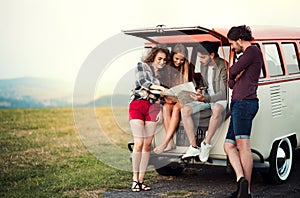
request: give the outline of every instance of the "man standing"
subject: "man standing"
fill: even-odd
[[[230,108],[231,110],[231,118],[227,134],[224,145],[224,149],[235,172],[237,181],[237,190],[230,197],[251,197],[250,188],[251,177],[253,165],[253,161],[250,143],[250,137],[252,125],[252,122],[259,108],[259,102],[257,96],[258,81],[263,63],[262,53],[257,46],[251,45],[251,40],[253,40],[251,29],[247,26],[243,25],[242,26],[232,27],[227,34],[228,39],[232,49],[238,54],[243,53],[234,64],[230,67],[229,71],[228,84],[229,88],[233,89]]]
[[[186,153],[182,157],[182,159],[190,157],[194,157],[199,155],[199,157],[202,162],[206,162],[209,157],[209,153],[212,147],[211,140],[217,129],[220,125],[222,121],[223,115],[227,106],[227,98],[226,94],[227,86],[227,80],[226,67],[225,65],[226,61],[218,56],[218,47],[216,44],[209,42],[202,42],[198,49],[198,53],[197,54],[201,64],[201,74],[203,78],[203,82],[205,89],[201,90],[197,89],[197,94],[191,96],[195,101],[188,103],[182,107],[181,112],[183,125],[188,138],[190,143],[190,145]],[[206,137],[202,143],[200,150],[197,146],[194,132],[194,125],[192,115],[197,112],[201,111],[208,108],[212,108],[212,115],[210,119],[209,126]]]

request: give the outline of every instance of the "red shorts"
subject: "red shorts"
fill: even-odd
[[[147,100],[134,100],[130,103],[129,108],[129,120],[133,119],[137,119],[147,121],[151,121],[156,122],[156,117],[160,110],[160,105],[158,104],[152,104]]]

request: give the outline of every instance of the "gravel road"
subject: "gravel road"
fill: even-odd
[[[174,177],[160,176],[159,175],[158,182],[151,185],[152,189],[151,191],[134,193],[129,189],[110,191],[101,194],[105,197],[121,198],[128,197],[134,198],[143,197],[196,197],[219,198],[227,197],[236,189],[236,185],[234,176],[226,172],[226,168],[206,165],[199,169],[185,169],[182,175]],[[253,197],[262,198],[283,198],[281,197],[290,198],[300,198],[300,150],[297,150],[295,155],[296,161],[294,169],[291,176],[287,182],[279,185],[269,184],[265,182],[259,172],[253,172],[252,187],[252,193]]]

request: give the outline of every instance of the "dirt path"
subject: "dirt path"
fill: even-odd
[[[196,197],[221,198],[228,197],[236,188],[233,175],[227,173],[225,167],[215,167],[206,165],[199,169],[186,169],[181,176],[173,177],[169,177],[161,176],[158,178],[158,182],[151,185],[152,190],[147,192],[132,193],[129,189],[118,191],[111,191],[101,194],[105,197],[123,198],[126,197],[177,197]],[[286,183],[279,185],[272,185],[266,183],[258,172],[253,172],[252,191],[253,197],[262,198],[273,198],[277,197],[293,198],[300,197],[300,151],[298,150],[296,154],[296,162],[293,174]]]

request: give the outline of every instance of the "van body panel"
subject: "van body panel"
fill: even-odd
[[[263,155],[265,159],[269,156],[272,146],[273,142],[280,138],[288,135],[297,134],[298,141],[297,145],[299,148],[300,128],[300,124],[299,119],[300,113],[300,105],[298,105],[298,101],[300,101],[300,89],[296,87],[300,87],[300,81],[299,79],[296,81],[286,81],[261,85],[259,86],[258,91],[258,95],[260,108],[258,113],[255,118],[253,124],[253,128],[251,138],[251,147],[259,151]]]

